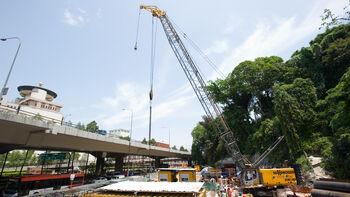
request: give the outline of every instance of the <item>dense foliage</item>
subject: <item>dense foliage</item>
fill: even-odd
[[[304,47],[294,53],[289,60],[285,62],[279,57],[274,56],[257,58],[253,61],[245,61],[236,66],[230,74],[224,79],[219,79],[211,83],[208,87],[214,98],[223,108],[224,116],[238,140],[239,147],[244,154],[252,156],[260,154],[265,150],[281,135],[285,136],[285,141],[269,157],[270,164],[278,165],[287,160],[291,163],[301,163],[305,169],[310,167],[305,156],[310,154],[323,156],[323,166],[337,178],[350,178],[350,60],[350,25],[341,25],[332,29],[328,29],[311,41],[309,47]],[[193,160],[198,163],[214,165],[218,160],[228,156],[215,128],[213,120],[203,116],[203,120],[192,131],[193,140],[192,149]]]

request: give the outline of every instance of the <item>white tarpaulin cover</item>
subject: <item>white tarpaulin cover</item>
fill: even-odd
[[[136,192],[162,192],[164,193],[169,192],[174,193],[172,192],[181,193],[200,193],[200,191],[204,183],[202,182],[132,182],[126,181],[128,182],[121,182],[113,184],[100,188],[99,190],[111,191]]]

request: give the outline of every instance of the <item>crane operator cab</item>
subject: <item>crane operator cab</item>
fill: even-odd
[[[242,181],[244,185],[255,185],[259,184],[259,169],[255,168],[247,168],[242,171]]]

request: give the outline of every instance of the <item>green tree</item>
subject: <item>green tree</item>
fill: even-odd
[[[323,129],[322,135],[324,135],[312,145],[317,148],[325,159],[324,162],[326,169],[333,173],[336,178],[349,179],[350,177],[349,173],[350,169],[349,167],[350,163],[350,137],[349,133],[350,129],[350,125],[349,121],[350,117],[350,67],[347,72],[342,77],[336,87],[329,90],[326,98],[318,102],[320,124],[319,128]]]
[[[76,152],[74,154],[74,161],[79,161],[80,155],[80,153]]]
[[[304,47],[293,54],[290,60],[286,62],[287,67],[292,68],[294,77],[297,78],[310,78],[313,82],[317,90],[318,98],[324,99],[327,91],[337,85],[341,77],[346,71],[349,66],[350,58],[350,25],[341,25],[325,31],[324,33],[317,35],[315,39],[310,42],[310,47]]]
[[[303,150],[302,143],[310,138],[313,127],[313,122],[315,119],[316,113],[315,111],[317,98],[316,94],[316,90],[312,83],[312,80],[306,79],[296,78],[292,84],[286,85],[275,85],[274,89],[275,91],[275,110],[282,127],[282,130],[289,148],[291,156],[291,158],[295,160],[301,156]]]
[[[182,146],[180,146],[179,150],[181,151],[185,151],[185,148]]]
[[[175,144],[172,148],[173,150],[177,150],[177,148]]]
[[[349,5],[345,6],[344,9],[344,16],[336,16],[335,13],[334,15],[330,9],[324,9],[324,12],[322,16],[321,17],[323,22],[322,23],[320,29],[323,27],[324,27],[327,29],[329,29],[329,27],[336,26],[345,23],[350,23],[350,3],[349,1]]]
[[[2,165],[5,159],[6,153],[2,154],[0,154],[0,165]]]
[[[255,142],[250,140],[252,135],[259,127],[262,121],[266,119],[273,119],[275,115],[273,99],[273,85],[282,82],[288,82],[292,81],[294,70],[285,66],[282,58],[274,56],[270,57],[263,57],[257,58],[253,61],[245,61],[241,63],[230,73],[226,79],[222,80],[217,80],[209,85],[208,88],[217,102],[223,104],[224,116],[232,130],[234,134],[238,139],[238,145],[244,154],[253,154],[256,150],[249,148],[255,144]]]
[[[72,127],[73,124],[71,120],[70,120],[65,124],[68,126]]]
[[[7,166],[10,167],[15,167],[17,171],[17,168],[22,164],[24,159],[24,155],[22,151],[16,150],[12,151],[11,152],[8,156],[8,161]]]
[[[218,160],[224,158],[227,154],[223,146],[218,137],[218,134],[216,126],[218,124],[217,120],[212,120],[203,115],[203,121],[199,122],[192,132],[193,142],[191,151],[193,160],[197,163],[214,165]]]
[[[95,120],[93,121],[88,124],[87,123],[86,130],[89,132],[97,132],[97,131],[99,128],[99,126],[98,126],[96,121]]]
[[[140,143],[144,144],[147,144],[147,142],[146,138],[143,138],[142,142]]]
[[[89,157],[89,155],[88,157],[89,153],[83,153],[80,158],[79,161],[83,163],[87,163],[86,162]]]
[[[120,136],[119,138],[125,140],[130,141],[130,137],[128,136],[122,137],[124,136]]]
[[[322,119],[323,123],[322,127],[332,132],[325,132],[326,135],[337,135],[341,134],[350,130],[350,125],[349,121],[350,113],[350,84],[349,86],[350,80],[350,67],[347,72],[343,76],[337,86],[329,90],[327,97],[323,100],[318,101],[318,107],[321,112],[320,115],[320,119]]]
[[[150,143],[153,147],[154,145],[156,142],[156,141],[153,137],[150,141]]]
[[[79,121],[75,127],[76,128],[80,130],[86,130],[85,125],[80,122]]]
[[[28,153],[26,163],[26,165],[33,165],[37,163],[37,157],[34,150],[29,150]]]

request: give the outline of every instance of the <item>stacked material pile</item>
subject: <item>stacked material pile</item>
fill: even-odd
[[[350,197],[350,183],[348,182],[339,181],[335,180],[319,180],[321,181],[316,181],[314,184],[314,188],[311,192],[312,196],[315,197],[331,197],[329,196],[336,197]]]

